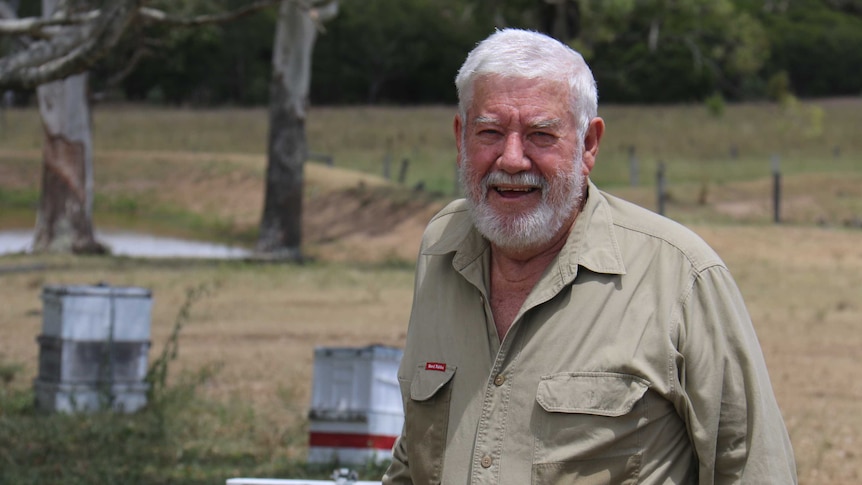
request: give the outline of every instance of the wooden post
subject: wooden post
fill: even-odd
[[[780,207],[781,199],[781,182],[780,159],[779,155],[774,154],[771,160],[771,164],[773,179],[773,206],[774,212],[773,214],[775,223],[780,223],[781,221]]]
[[[409,159],[406,158],[402,160],[400,169],[399,173],[398,182],[404,184],[406,180],[407,173],[409,166]]]
[[[666,184],[665,165],[663,161],[659,161],[657,172],[657,190],[658,212],[661,216],[665,214]]]
[[[388,180],[390,179],[391,154],[387,151],[386,155],[384,156],[383,165],[383,177]]]
[[[634,187],[639,185],[639,167],[638,160],[635,153],[636,149],[634,145],[629,146],[629,165],[630,185]]]

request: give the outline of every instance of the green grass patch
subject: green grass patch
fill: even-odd
[[[13,189],[0,187],[0,209],[5,210],[24,209],[33,210],[38,206],[40,195],[39,191],[33,188]]]
[[[144,196],[133,196],[118,194],[97,194],[94,203],[94,219],[97,227],[134,227],[138,230],[157,235],[200,239],[219,243],[250,246],[257,240],[257,228],[239,228],[231,221],[212,215],[190,211],[178,206],[155,202]]]

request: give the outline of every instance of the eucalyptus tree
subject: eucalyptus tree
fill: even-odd
[[[303,5],[295,1],[286,0],[281,3],[276,30],[272,61],[273,69],[270,83],[268,157],[263,215],[260,224],[257,251],[268,257],[292,260],[302,260],[301,245],[301,225],[304,173],[304,166],[308,153],[305,128],[306,108],[308,103],[311,72],[312,52],[318,30],[324,22],[334,17],[338,11],[338,1],[320,0]]]
[[[310,73],[311,52],[317,29],[337,12],[337,1],[259,0],[233,10],[204,15],[173,15],[148,6],[147,0],[113,0],[107,1],[42,0],[42,17],[15,18],[17,3],[0,0],[0,35],[15,36],[23,40],[22,46],[0,57],[0,88],[37,88],[44,130],[42,187],[33,250],[82,253],[106,251],[105,247],[95,240],[92,219],[93,185],[92,136],[86,71],[115,47],[125,32],[135,23],[158,23],[177,26],[191,26],[228,21],[272,5],[281,4],[275,44],[270,105],[269,167],[267,173],[267,193],[258,248],[261,252],[296,258],[299,254],[302,187],[302,167],[307,153],[304,123]]]
[[[0,80],[11,86],[36,87],[44,135],[43,143],[41,192],[32,250],[83,253],[105,252],[106,248],[95,239],[92,218],[93,188],[93,150],[90,108],[87,96],[87,67],[116,44],[140,7],[140,0],[115,1],[98,10],[80,10],[81,6],[60,0],[42,0],[42,18],[11,19],[16,11],[7,3],[3,9],[5,18],[0,30],[6,34],[26,37],[22,47],[0,59]]]

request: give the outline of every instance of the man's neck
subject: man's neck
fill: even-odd
[[[540,248],[529,250],[512,251],[492,245],[491,249],[490,286],[491,307],[498,335],[501,341],[506,335],[522,305],[547,268],[557,256],[565,244],[573,225],[574,217],[572,222],[564,227],[551,241]]]

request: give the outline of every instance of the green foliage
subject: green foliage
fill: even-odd
[[[184,104],[207,105],[229,101],[240,104],[263,104],[267,99],[272,52],[275,12],[274,7],[229,23],[187,28],[148,26],[136,29],[102,69],[103,78],[122,69],[135,52],[145,52],[137,68],[121,82],[122,93],[127,99]],[[199,0],[192,2],[164,2],[163,9],[173,14],[190,16],[195,13],[224,11],[244,5],[241,1],[210,1]]]
[[[379,103],[451,103],[455,97],[452,79],[470,48],[497,27],[521,27],[554,34],[584,54],[593,68],[604,102],[666,102],[699,101],[717,91],[730,100],[767,98],[771,76],[785,70],[798,96],[862,94],[862,15],[854,1],[796,0],[792,2],[765,2],[758,0],[573,0],[562,4],[532,0],[340,0],[340,12],[317,38],[312,65],[311,101],[315,104]],[[119,84],[125,99],[196,105],[226,104],[258,105],[267,103],[276,9],[272,8],[227,24],[187,28],[136,25],[109,61],[101,63],[94,71],[93,81],[97,92],[112,89],[109,79],[127,66],[138,53],[145,53],[135,70]],[[242,5],[243,0],[157,0],[151,5],[177,15],[222,11]]]
[[[725,101],[723,97],[720,93],[716,92],[706,98],[704,102],[709,113],[716,118],[720,118],[724,113],[726,105]]]
[[[793,96],[789,76],[787,71],[782,70],[773,74],[769,79],[767,83],[766,92],[768,99],[781,103]]]
[[[318,37],[314,55],[312,82],[312,99],[319,103],[434,102],[454,100],[453,78],[455,73],[471,47],[491,29],[480,29],[475,18],[469,14],[464,1],[454,0],[363,0],[362,2],[342,1],[338,16],[327,25],[327,33]]]
[[[862,91],[862,39],[862,14],[849,15],[827,2],[812,0],[800,0],[789,3],[787,10],[760,14],[769,34],[772,52],[766,68],[768,73],[787,72],[795,93],[805,97],[816,96],[859,95]]]
[[[0,385],[4,386],[0,390],[1,393],[15,378],[19,374],[23,371],[23,367],[21,364],[13,363],[8,363],[1,359],[0,360]]]
[[[605,14],[595,2],[584,20],[589,23],[594,17],[612,22],[614,35],[604,33],[600,28],[588,27],[584,33],[593,37],[586,37],[580,42],[589,46],[590,59],[603,99],[626,101],[664,102],[702,99],[717,90],[726,95],[737,93],[741,80],[760,69],[768,54],[768,46],[761,24],[747,13],[736,9],[733,2],[726,0],[718,1],[692,0],[671,3],[659,0],[629,3],[612,2],[608,4],[612,10]]]

